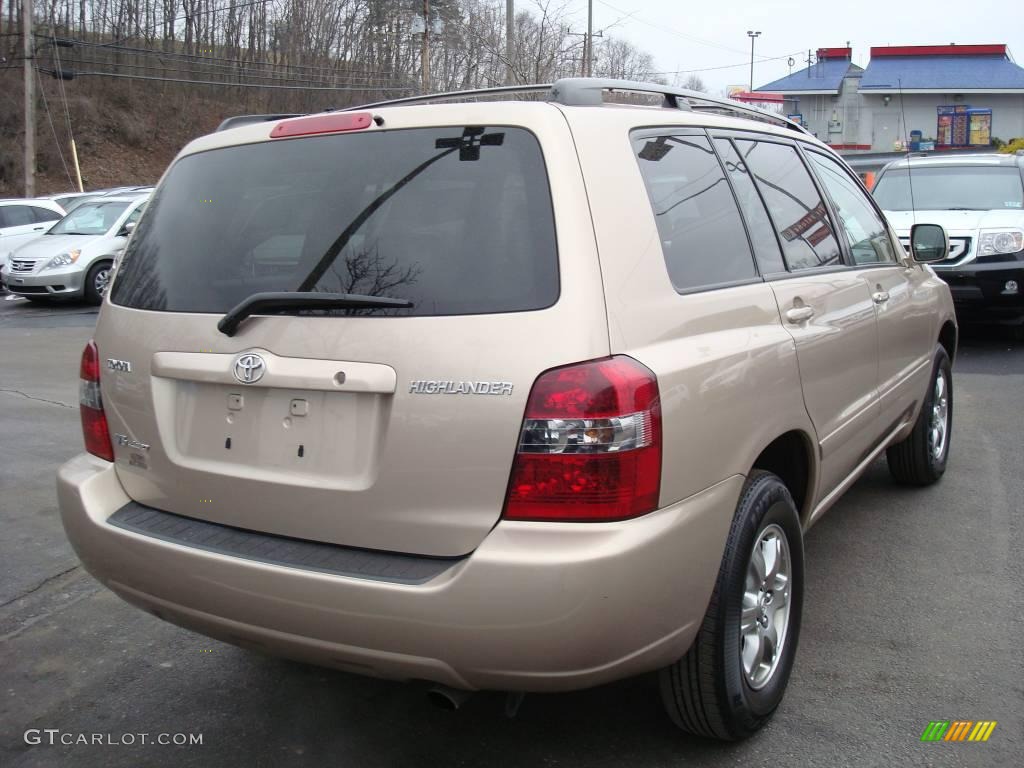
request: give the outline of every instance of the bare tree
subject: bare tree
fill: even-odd
[[[680,75],[677,74],[675,80],[675,84],[679,87],[694,91],[707,93],[707,89],[703,80],[696,74],[690,73],[685,79],[681,79]]]
[[[423,0],[44,0],[38,4],[38,33],[75,38],[75,48],[60,52],[69,69],[203,84],[207,93],[218,94],[209,84],[223,85],[223,94],[245,94],[249,106],[267,109],[312,108],[326,101],[336,107],[355,100],[413,92],[419,78],[422,36],[414,31],[416,17],[423,15]],[[571,0],[532,0],[516,14],[511,63],[506,61],[504,3],[499,0],[430,0],[430,64],[433,89],[448,90],[502,84],[509,64],[518,83],[543,82],[580,73],[584,48],[581,37],[570,34]],[[656,77],[652,57],[629,43],[607,33],[595,47],[595,76],[641,79]],[[16,30],[20,0],[0,0],[0,18],[9,30]],[[109,79],[95,76],[76,88],[94,95],[115,87]],[[9,41],[20,45],[15,33]]]

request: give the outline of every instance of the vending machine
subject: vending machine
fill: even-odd
[[[971,108],[969,105],[948,105],[938,107],[937,140],[938,145],[952,147],[965,147],[970,145],[970,125],[969,120]]]
[[[972,146],[990,146],[991,140],[992,110],[987,108],[968,109],[969,131],[969,144]]]
[[[938,146],[948,146],[952,145],[953,106],[939,106],[937,109],[938,114],[937,119],[937,129],[936,138]]]

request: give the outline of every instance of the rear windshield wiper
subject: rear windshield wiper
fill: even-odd
[[[248,317],[268,310],[272,311],[292,309],[301,310],[360,309],[383,308],[413,308],[413,302],[403,299],[367,295],[314,292],[263,292],[251,295],[227,312],[217,325],[219,331],[230,337],[235,334],[240,324]]]

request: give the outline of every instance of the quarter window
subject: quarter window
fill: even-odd
[[[63,217],[61,214],[48,208],[38,207],[32,207],[32,211],[36,223],[44,223],[58,220]]]
[[[671,282],[678,292],[758,278],[744,227],[722,168],[708,139],[703,136],[661,136],[634,140],[634,147],[653,209]]]
[[[809,173],[793,146],[769,142],[738,140],[737,146],[743,159],[752,173],[781,239],[787,264],[791,271],[842,264],[841,252],[826,207],[817,190]]]
[[[749,229],[750,237],[761,272],[766,274],[784,272],[785,267],[774,228],[752,179],[748,168],[729,139],[716,139],[715,144],[728,173]]]
[[[847,239],[854,261],[857,265],[896,263],[895,251],[885,225],[858,185],[842,167],[831,159],[810,151],[809,156],[817,170],[818,175],[836,209],[841,227]]]

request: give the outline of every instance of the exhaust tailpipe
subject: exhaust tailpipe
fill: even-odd
[[[438,708],[448,711],[455,711],[460,709],[473,694],[473,692],[448,687],[441,685],[435,685],[428,689],[427,694],[428,699]]]

